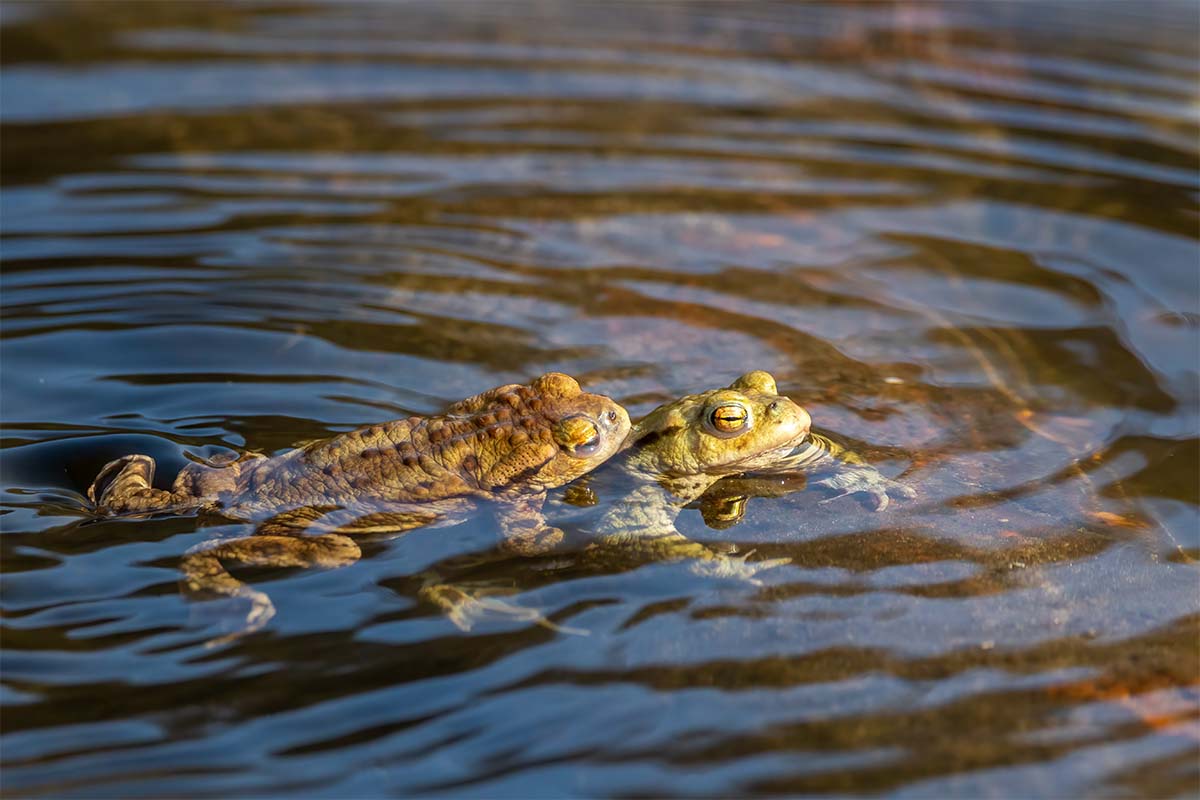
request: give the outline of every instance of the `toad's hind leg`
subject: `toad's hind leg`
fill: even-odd
[[[188,551],[181,564],[185,590],[192,594],[246,599],[251,606],[242,629],[206,643],[210,647],[225,643],[260,629],[276,614],[268,594],[252,588],[229,573],[225,564],[235,564],[250,567],[310,567],[333,568],[355,563],[361,556],[360,547],[349,537],[333,533],[301,537],[270,535],[260,535],[199,545]]]
[[[152,484],[155,470],[155,462],[150,456],[136,454],[123,457],[110,462],[103,467],[87,491],[87,496],[98,512],[114,514],[136,512],[163,511],[177,505],[180,499],[171,492],[154,488]]]
[[[547,618],[541,611],[510,602],[494,595],[513,591],[512,587],[500,582],[479,581],[468,583],[446,583],[435,571],[428,571],[423,574],[423,583],[418,595],[420,599],[440,608],[449,620],[462,631],[470,631],[475,623],[489,617],[497,617],[531,623],[555,632],[585,636],[590,635],[588,630],[558,624]]]

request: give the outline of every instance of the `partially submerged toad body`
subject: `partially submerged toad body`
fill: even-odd
[[[810,414],[789,398],[779,395],[775,380],[768,372],[756,371],[745,374],[727,387],[687,396],[657,407],[634,426],[619,454],[566,490],[564,499],[572,505],[598,505],[599,517],[583,527],[584,541],[555,546],[578,553],[570,567],[606,570],[646,562],[685,561],[696,574],[758,583],[757,573],[791,562],[786,558],[748,561],[754,550],[735,556],[729,548],[692,541],[677,530],[675,522],[681,511],[722,478],[747,474],[772,475],[796,472],[824,476],[812,485],[837,492],[836,497],[863,492],[877,511],[887,506],[889,495],[910,498],[916,494],[909,488],[889,479],[829,439],[812,433]],[[489,611],[544,623],[538,612],[487,598],[489,583],[447,583],[435,575],[421,590],[422,597],[441,606],[456,625],[466,630]]]
[[[669,559],[694,557],[721,562],[700,569],[749,575],[756,571],[744,558],[729,559],[681,536],[674,526],[680,511],[723,477],[746,474],[825,473],[814,485],[838,492],[837,497],[863,492],[878,511],[887,506],[889,494],[910,499],[916,494],[909,488],[889,479],[829,439],[812,433],[810,414],[789,398],[779,395],[775,380],[768,372],[756,371],[743,375],[727,387],[681,398],[655,409],[632,428],[622,452],[584,480],[591,491],[610,502],[592,532],[598,537],[594,547],[656,553]]]
[[[456,403],[442,415],[404,419],[362,428],[271,457],[252,456],[218,466],[190,464],[179,473],[170,491],[153,488],[154,461],[146,455],[130,455],[105,465],[87,493],[100,514],[143,514],[197,510],[226,519],[256,523],[256,536],[203,544],[185,556],[182,566],[189,590],[250,599],[247,631],[260,627],[275,613],[268,597],[231,576],[221,562],[267,567],[340,566],[357,560],[362,552],[352,537],[363,534],[394,535],[417,527],[454,523],[483,500],[494,504],[505,548],[516,553],[537,553],[561,540],[563,533],[547,524],[540,511],[548,489],[569,483],[616,453],[631,427],[625,409],[607,397],[583,392],[573,377],[551,372],[526,385],[505,385]]]
[[[152,487],[154,461],[145,455],[129,455],[105,466],[87,493],[101,514],[147,514],[196,510],[225,519],[256,523],[255,536],[204,543],[188,552],[181,564],[189,590],[246,599],[252,604],[245,626],[235,636],[261,628],[275,613],[269,598],[228,573],[227,563],[258,567],[340,567],[361,556],[356,535],[393,536],[418,527],[455,524],[482,501],[494,503],[504,553],[531,556],[571,550],[589,565],[685,559],[698,574],[755,581],[757,572],[788,563],[790,559],[747,560],[753,551],[739,555],[687,539],[674,526],[680,511],[723,477],[753,473],[830,472],[815,484],[847,493],[866,492],[878,509],[886,506],[889,494],[911,498],[913,491],[887,479],[827,439],[811,433],[809,413],[779,392],[770,373],[749,372],[727,387],[687,396],[657,408],[631,429],[627,413],[609,398],[582,392],[573,378],[552,372],[526,385],[505,385],[452,405],[443,415],[411,418],[360,429],[271,457],[251,456],[219,466],[191,464],[179,473],[170,492]],[[433,570],[423,573],[422,598],[442,608],[459,627],[470,628],[475,619],[491,611],[545,624],[538,612],[486,597],[487,591],[449,583]],[[583,546],[565,541],[563,531],[546,523],[542,510],[547,491],[583,476],[617,453],[611,462],[575,488],[568,502],[600,496],[605,503]]]

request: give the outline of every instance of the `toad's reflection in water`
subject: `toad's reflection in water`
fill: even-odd
[[[747,503],[753,498],[776,498],[803,491],[808,487],[808,477],[803,471],[793,471],[782,474],[765,474],[724,478],[713,485],[691,504],[700,510],[704,523],[710,528],[716,530],[727,530],[739,524],[745,516]]]

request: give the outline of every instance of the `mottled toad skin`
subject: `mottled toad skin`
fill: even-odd
[[[352,536],[364,534],[397,534],[416,527],[455,521],[481,501],[494,503],[506,549],[523,555],[546,551],[562,539],[562,531],[548,526],[540,513],[547,489],[566,484],[599,465],[617,451],[631,427],[625,409],[607,397],[582,392],[577,382],[565,374],[549,373],[526,385],[505,385],[454,404],[442,415],[410,418],[362,428],[269,458],[250,457],[220,466],[190,465],[179,473],[170,492],[152,487],[154,461],[145,455],[130,455],[106,465],[87,493],[99,514],[142,514],[197,509],[223,518],[256,523],[256,536],[203,544],[189,552],[181,565],[190,591],[248,598],[252,605],[245,632],[260,627],[275,613],[268,597],[230,576],[224,562],[256,566],[340,566],[355,561],[361,553]]]

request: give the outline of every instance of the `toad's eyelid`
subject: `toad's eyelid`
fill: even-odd
[[[749,409],[741,403],[727,401],[716,405],[709,413],[707,422],[710,428],[714,430],[720,435],[731,435],[740,433],[751,426],[751,418]]]
[[[590,420],[585,420],[585,422],[573,431],[573,435],[576,440],[576,446],[581,447],[586,447],[598,442],[600,435],[599,427],[595,423]]]
[[[593,425],[591,436],[570,448],[571,451],[574,455],[587,457],[591,455],[599,449],[601,442],[601,438],[599,430]]]

